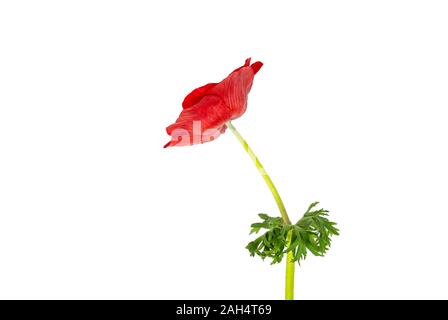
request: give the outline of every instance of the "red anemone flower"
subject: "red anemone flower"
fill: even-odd
[[[262,62],[257,62],[250,64],[250,58],[248,58],[243,66],[239,67],[231,73],[225,79],[218,83],[210,83],[196,89],[186,96],[182,104],[183,109],[175,123],[166,128],[167,132],[171,137],[171,141],[166,144],[164,148],[171,146],[181,146],[190,145],[212,141],[227,129],[226,122],[238,118],[246,111],[248,94],[252,86],[254,76],[259,71],[263,64]]]

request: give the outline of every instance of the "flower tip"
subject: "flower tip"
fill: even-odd
[[[252,57],[250,57],[246,59],[245,62],[244,66],[250,66],[251,58]]]
[[[165,148],[169,147],[173,145],[173,143],[172,145],[173,141],[170,141],[164,145],[163,148]]]
[[[259,61],[256,62],[251,65],[251,67],[255,75],[259,70],[260,70],[263,65],[263,63]]]

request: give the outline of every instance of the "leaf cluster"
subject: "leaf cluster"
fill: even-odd
[[[318,202],[314,202],[308,208],[301,219],[295,224],[287,224],[279,217],[272,217],[263,213],[258,215],[263,221],[251,224],[251,233],[259,233],[262,229],[267,230],[265,233],[249,243],[246,247],[252,256],[257,255],[263,259],[268,258],[272,259],[271,264],[280,263],[284,255],[291,251],[294,262],[299,262],[306,258],[308,251],[317,256],[323,256],[331,246],[331,237],[339,234],[336,224],[328,219],[328,211],[324,209],[317,209]]]

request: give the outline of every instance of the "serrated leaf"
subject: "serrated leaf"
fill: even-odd
[[[262,229],[267,229],[265,233],[249,243],[246,247],[249,251],[251,256],[257,255],[263,259],[267,258],[271,258],[271,264],[280,263],[285,253],[293,251],[293,259],[300,264],[300,261],[306,258],[308,251],[317,256],[323,256],[331,246],[331,237],[339,234],[339,230],[335,227],[337,223],[331,222],[328,218],[328,211],[324,209],[315,209],[319,202],[314,202],[309,207],[301,219],[295,225],[285,224],[281,217],[272,217],[266,214],[258,214],[263,221],[251,224],[251,233],[257,233]],[[287,238],[289,230],[293,230],[293,235],[289,244]]]

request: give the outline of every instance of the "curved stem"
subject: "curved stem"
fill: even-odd
[[[292,224],[290,220],[285,207],[281,198],[274,184],[256,155],[253,151],[249,146],[247,142],[241,135],[233,125],[230,121],[226,124],[232,132],[236,137],[241,144],[252,160],[268,186],[276,202],[282,217],[285,223]]]
[[[253,151],[249,146],[247,142],[241,135],[233,125],[230,121],[226,123],[228,127],[236,137],[250,157],[258,170],[262,176],[271,192],[275,200],[278,207],[283,220],[287,224],[291,224],[290,220],[285,207],[281,198],[274,184],[256,155]],[[288,252],[286,261],[285,298],[287,300],[294,300],[294,274],[295,264],[293,260],[292,251]],[[291,241],[292,235],[292,231],[290,231],[287,236],[287,245],[289,245]]]

